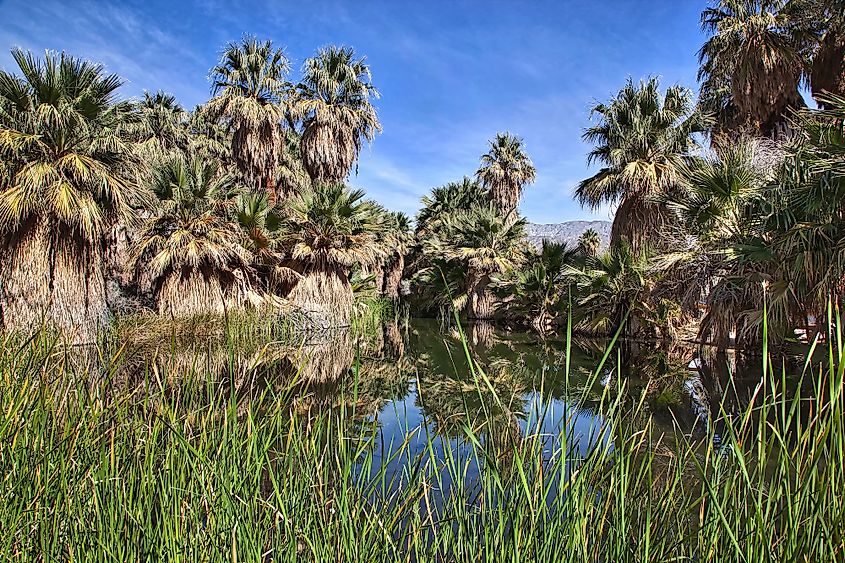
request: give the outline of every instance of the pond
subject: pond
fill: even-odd
[[[507,457],[510,449],[527,436],[541,436],[546,450],[581,458],[609,436],[600,406],[625,390],[624,401],[642,401],[637,415],[649,418],[670,445],[675,431],[702,437],[713,423],[718,426],[747,406],[761,378],[761,360],[689,345],[627,342],[616,344],[606,356],[608,341],[573,338],[568,353],[564,337],[505,330],[488,323],[474,323],[461,328],[430,319],[411,319],[407,324],[387,323],[358,339],[343,331],[295,345],[259,343],[234,348],[225,344],[186,345],[159,344],[154,351],[146,348],[125,352],[137,378],[147,373],[149,358],[156,358],[162,372],[193,372],[209,383],[231,388],[247,398],[269,387],[278,391],[304,419],[338,412],[359,427],[378,432],[369,461],[377,467],[384,462],[401,471],[415,456],[442,462],[451,455],[469,455],[474,441],[491,446],[496,457]],[[465,473],[470,481],[478,477],[478,460],[470,460]],[[393,457],[401,444],[402,457]]]

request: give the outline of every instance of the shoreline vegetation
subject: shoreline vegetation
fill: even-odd
[[[440,401],[481,400],[482,408],[406,425],[399,441],[384,434],[375,389],[397,378],[365,361],[348,340],[327,354],[312,350],[305,362],[295,362],[264,347],[241,364],[245,348],[225,342],[218,362],[203,348],[169,348],[152,355],[100,354],[105,363],[92,372],[48,334],[25,340],[6,338],[0,344],[0,475],[1,558],[12,560],[44,560],[337,561],[835,561],[845,555],[845,538],[841,525],[845,504],[837,489],[845,476],[842,354],[834,334],[822,353],[831,363],[808,360],[794,392],[784,367],[767,355],[761,360],[762,376],[748,398],[727,390],[716,408],[716,419],[694,423],[693,431],[663,431],[648,407],[647,390],[628,385],[620,363],[610,368],[610,383],[603,367],[617,348],[613,340],[585,383],[566,384],[567,408],[558,425],[547,425],[552,413],[542,406],[516,427],[506,381],[474,360],[461,331],[471,377],[461,391],[445,381],[428,385],[418,399],[436,414]],[[595,413],[587,431],[576,430],[588,411]]]
[[[63,52],[38,55],[13,48],[14,69],[0,70],[0,530],[0,560],[25,561],[833,561],[845,559],[845,423],[840,309],[845,283],[845,8],[841,0],[716,0],[703,10],[698,96],[685,86],[629,78],[608,100],[594,104],[584,137],[595,174],[576,185],[573,196],[584,208],[616,208],[608,245],[591,229],[575,244],[529,244],[518,204],[539,173],[521,136],[498,132],[467,176],[430,190],[414,218],[389,210],[349,183],[360,153],[379,133],[377,70],[350,46],[322,46],[297,70],[274,41],[248,36],[224,46],[207,101],[190,110],[163,90],[132,100],[121,96],[122,80],[99,64]],[[682,379],[700,368],[705,349],[729,374],[688,428],[673,409],[655,411],[688,383],[693,403],[707,393],[701,378]],[[495,339],[493,324],[532,331],[531,343],[556,355],[532,374],[521,353],[482,361]],[[416,317],[438,318],[449,366],[435,365],[427,349],[405,350]],[[757,364],[750,394],[740,394],[728,356]],[[590,367],[572,364],[580,340],[590,346]],[[698,344],[694,358],[669,358],[685,341]],[[789,368],[784,355],[798,345],[807,359]],[[411,400],[417,418],[383,409],[408,405]],[[632,348],[655,348],[640,366]],[[806,107],[802,87],[818,107]],[[386,420],[402,432],[387,435]]]

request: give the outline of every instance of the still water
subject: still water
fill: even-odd
[[[609,430],[602,417],[601,404],[615,398],[644,405],[638,412],[651,418],[658,431],[670,436],[677,432],[702,436],[711,425],[715,432],[750,401],[760,381],[761,361],[692,346],[651,343],[618,343],[607,355],[608,341],[573,339],[567,356],[567,344],[562,336],[542,338],[535,333],[506,331],[486,323],[465,326],[463,339],[457,327],[443,326],[434,319],[413,319],[407,324],[388,323],[361,339],[342,332],[296,345],[266,343],[232,353],[232,346],[177,346],[154,354],[179,368],[196,372],[246,395],[262,389],[284,389],[292,409],[305,419],[336,412],[361,428],[378,429],[371,458],[374,465],[407,467],[407,458],[420,457],[439,462],[451,455],[460,457],[471,449],[469,435],[479,444],[490,445],[494,456],[504,456],[521,440],[540,437],[546,452],[562,452],[576,459],[600,444],[607,444]],[[470,478],[478,471],[477,460],[467,469]],[[149,361],[149,352],[138,351],[139,362]],[[162,373],[174,372],[171,364],[159,367]],[[404,459],[392,456],[401,447]]]

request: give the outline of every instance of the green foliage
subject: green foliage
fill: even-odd
[[[364,141],[372,141],[381,128],[376,111],[370,100],[380,96],[371,81],[371,71],[364,58],[356,58],[353,48],[330,46],[319,50],[316,56],[305,61],[302,80],[297,86],[291,104],[291,114],[302,123],[301,153],[304,165],[312,180],[318,182],[337,183],[345,181]]]
[[[490,141],[490,150],[481,157],[481,164],[476,174],[477,180],[488,192],[490,198],[502,215],[508,216],[516,210],[525,185],[533,183],[536,178],[536,170],[525,150],[522,139],[506,132],[497,134],[494,140]]]
[[[539,252],[533,251],[526,256],[524,267],[515,271],[511,277],[503,279],[496,289],[499,296],[506,301],[506,309],[509,316],[528,320],[539,329],[544,329],[567,315],[569,307],[567,299],[574,293],[576,280],[575,271],[582,258],[578,250],[568,248],[565,244],[544,241]]]
[[[20,70],[20,76],[0,70],[0,226],[4,234],[16,231],[30,220],[47,220],[55,230],[63,229],[77,231],[93,244],[97,244],[111,224],[119,220],[130,222],[136,218],[133,209],[146,196],[126,172],[133,158],[125,125],[137,118],[131,103],[116,100],[116,92],[123,82],[116,76],[105,74],[102,66],[61,54],[47,54],[43,60],[15,48],[11,53]]]
[[[351,189],[342,184],[318,184],[314,188],[303,192],[291,200],[286,208],[281,229],[283,242],[289,250],[291,257],[309,268],[332,270],[375,263],[384,253],[376,240],[384,228],[378,208],[372,201],[365,200],[364,191]]]
[[[183,268],[208,267],[218,269],[245,266],[249,260],[247,251],[240,243],[237,229],[231,218],[231,208],[235,185],[232,176],[220,175],[216,164],[197,157],[188,162],[176,157],[156,168],[149,187],[160,201],[154,214],[140,234],[139,242],[133,253],[136,261],[143,261],[143,267],[149,269],[154,279],[161,279]]]
[[[583,140],[595,146],[588,156],[588,163],[598,162],[602,167],[595,175],[579,183],[574,194],[581,204],[594,209],[607,204],[618,204],[610,240],[615,244],[625,239],[635,250],[646,244],[657,246],[660,242],[661,234],[671,216],[653,199],[678,188],[678,167],[696,146],[694,134],[704,130],[707,121],[693,108],[691,93],[685,88],[676,85],[669,88],[661,95],[657,78],[651,78],[636,85],[630,79],[609,104],[598,104],[592,108],[592,115],[598,116],[600,122],[584,131]]]

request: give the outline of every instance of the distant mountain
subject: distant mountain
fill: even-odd
[[[588,229],[592,228],[598,232],[602,240],[602,249],[608,245],[611,228],[611,221],[568,221],[555,224],[540,224],[528,223],[526,230],[529,241],[538,248],[542,245],[542,240],[549,240],[555,242],[563,242],[570,246],[576,245],[581,234]]]

